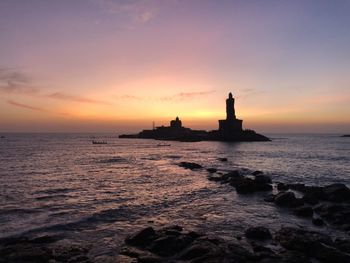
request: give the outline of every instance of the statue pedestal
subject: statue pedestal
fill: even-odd
[[[243,120],[237,119],[233,119],[231,120],[219,120],[219,132],[226,134],[241,132],[242,132],[242,126]]]

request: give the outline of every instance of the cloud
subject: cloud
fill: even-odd
[[[213,91],[206,91],[186,92],[182,92],[167,96],[156,97],[152,97],[146,96],[146,97],[131,95],[132,94],[127,94],[120,96],[115,96],[116,99],[118,99],[130,101],[152,101],[169,102],[173,101],[177,102],[187,100],[191,100],[214,93],[215,91],[211,90]]]
[[[167,6],[171,6],[176,4],[177,0],[169,0],[165,1],[161,0],[121,0],[117,1],[109,0],[95,0],[94,2],[98,4],[103,10],[111,14],[119,15],[117,16],[121,17],[125,17],[135,24],[144,24],[156,18],[162,9],[163,9]]]
[[[32,94],[36,94],[39,92],[39,88],[33,87],[31,79],[25,74],[22,72],[8,68],[0,68],[0,92],[5,93],[11,93]]]
[[[168,96],[160,97],[161,102],[162,101],[177,101],[192,100],[196,98],[208,95],[213,93],[216,91],[201,91],[197,92],[183,92],[175,94],[171,96]]]
[[[64,93],[60,92],[56,92],[45,96],[52,99],[54,99],[68,101],[83,103],[101,104],[106,105],[110,105],[110,103],[106,101],[92,99],[84,97],[77,96],[71,95]]]
[[[14,106],[21,108],[29,109],[31,110],[43,112],[47,112],[47,110],[42,108],[32,106],[16,102],[12,100],[8,100],[7,103]]]

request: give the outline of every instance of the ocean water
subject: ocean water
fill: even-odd
[[[169,142],[149,140],[118,139],[115,134],[5,134],[6,138],[0,139],[0,238],[21,234],[32,235],[51,233],[58,234],[68,240],[89,246],[91,257],[97,257],[102,254],[115,254],[126,236],[131,233],[146,226],[162,226],[172,224],[178,224],[190,229],[220,236],[228,239],[242,235],[245,229],[250,226],[263,225],[274,231],[285,225],[295,225],[313,228],[309,220],[291,216],[290,212],[263,201],[264,194],[238,196],[232,187],[207,180],[208,174],[205,169],[196,171],[185,170],[177,165],[180,161],[196,162],[207,168],[214,167],[223,172],[239,169],[248,174],[258,169],[272,177],[273,181],[286,182],[298,182],[310,185],[323,185],[336,182],[350,184],[350,138],[342,138],[338,135],[269,135],[271,142],[254,142],[236,143],[214,142]],[[108,141],[106,145],[94,145],[90,142],[94,139]],[[331,235],[342,235],[332,228],[323,228]],[[218,158],[226,157],[228,162],[220,162]]]

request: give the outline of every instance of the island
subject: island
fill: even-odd
[[[344,134],[346,135],[342,135],[341,137],[350,137],[350,134]]]
[[[235,112],[235,100],[231,92],[226,100],[226,119],[217,121],[219,122],[219,129],[210,131],[200,130],[194,130],[182,126],[182,122],[177,116],[175,120],[170,120],[170,126],[165,126],[155,127],[151,130],[144,130],[136,134],[124,134],[119,136],[119,138],[132,138],[151,139],[162,140],[185,141],[189,142],[200,141],[230,141],[234,142],[247,141],[271,141],[268,137],[257,133],[253,130],[243,129],[243,120],[237,119]]]

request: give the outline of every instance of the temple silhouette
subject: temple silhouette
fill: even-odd
[[[226,101],[226,119],[217,121],[219,122],[219,129],[211,131],[199,130],[194,130],[182,126],[182,122],[177,116],[175,120],[170,120],[170,126],[163,126],[155,127],[151,130],[144,130],[137,134],[121,135],[118,138],[137,138],[152,139],[165,140],[188,141],[270,141],[270,139],[252,130],[243,130],[243,120],[237,119],[235,112],[235,100],[231,92],[230,92]]]

